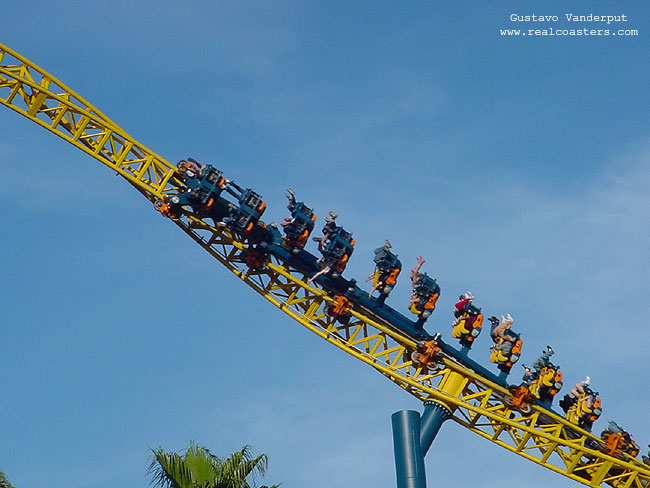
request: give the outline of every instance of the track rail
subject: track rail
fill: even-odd
[[[308,285],[301,272],[273,256],[259,269],[251,270],[244,263],[241,253],[249,247],[223,227],[215,227],[191,214],[172,221],[223,265],[261,296],[319,337],[375,369],[407,392],[421,400],[435,400],[445,405],[453,412],[452,420],[488,440],[526,459],[585,485],[644,488],[650,485],[650,467],[631,457],[620,459],[590,448],[598,438],[542,407],[534,405],[530,415],[523,415],[504,406],[503,399],[508,390],[468,368],[457,354],[448,351],[436,363],[427,367],[414,363],[410,357],[416,346],[413,340],[385,325],[385,321],[366,310],[351,309],[352,318],[348,324],[340,324],[324,313],[324,306],[333,299],[324,290]],[[178,192],[180,181],[175,166],[138,142],[85,100],[39,67],[0,44],[0,102],[80,149],[119,174],[152,202]]]

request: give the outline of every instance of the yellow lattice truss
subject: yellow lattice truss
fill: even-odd
[[[454,421],[490,441],[535,463],[588,486],[647,487],[650,480],[650,467],[629,456],[619,459],[590,448],[599,439],[546,409],[536,406],[528,416],[512,410],[503,403],[507,390],[472,371],[450,357],[441,357],[437,363],[426,367],[413,362],[410,358],[417,344],[399,333],[382,319],[365,310],[353,308],[351,321],[343,326],[324,312],[325,304],[333,299],[324,291],[308,285],[303,274],[271,256],[260,269],[251,270],[245,265],[242,254],[247,248],[246,243],[236,240],[225,227],[215,227],[191,214],[172,221],[222,264],[256,292],[316,335],[372,367],[403,389],[420,400],[435,400],[449,407]],[[122,176],[152,202],[179,191],[180,180],[176,167],[135,140],[93,106],[42,69],[0,44],[0,103],[19,113],[87,153]]]

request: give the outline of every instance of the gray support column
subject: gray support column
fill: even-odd
[[[397,488],[426,488],[426,479],[424,461],[424,455],[420,445],[420,416],[418,412],[414,411],[398,411],[391,416],[392,423],[397,481]]]
[[[427,401],[424,403],[425,409],[420,422],[420,444],[423,456],[427,453],[437,434],[443,422],[451,417],[451,412],[446,406],[438,402],[432,401]]]

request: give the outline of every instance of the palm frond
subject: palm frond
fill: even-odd
[[[185,453],[184,460],[189,469],[192,473],[194,481],[197,485],[202,486],[204,485],[209,487],[213,482],[218,471],[220,460],[215,456],[206,448],[197,445],[191,440],[190,447]]]
[[[0,488],[15,488],[9,481],[6,476],[1,470],[0,472]]]
[[[206,448],[191,441],[190,446],[183,454],[165,452],[162,448],[152,449],[153,459],[146,473],[152,475],[151,484],[159,488],[257,488],[254,477],[264,475],[268,465],[268,457],[264,454],[253,458],[250,446],[243,446],[241,450],[234,453],[226,459],[222,459],[214,455]],[[278,488],[279,484],[270,487],[264,486],[259,488]]]
[[[251,488],[256,486],[255,481],[256,476],[263,476],[268,466],[268,457],[264,454],[253,458],[250,446],[246,445],[239,451],[229,457],[222,462],[221,471],[224,473],[231,473],[233,484],[224,485],[224,488]],[[248,477],[253,484],[249,484]]]
[[[176,453],[167,453],[161,448],[152,450],[154,457],[146,473],[153,475],[151,485],[162,488],[193,488],[194,481],[191,470],[182,457]]]

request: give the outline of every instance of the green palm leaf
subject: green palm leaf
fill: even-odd
[[[0,471],[0,488],[15,488],[9,481],[6,477],[4,473]]]
[[[264,454],[253,458],[250,446],[246,446],[225,459],[221,459],[214,455],[206,448],[191,442],[189,447],[184,454],[165,452],[162,448],[152,449],[153,459],[146,473],[152,475],[152,485],[161,488],[257,488],[255,481],[256,476],[263,476],[268,466],[268,457]],[[274,485],[270,487],[264,485],[258,488],[276,488],[280,485]]]

